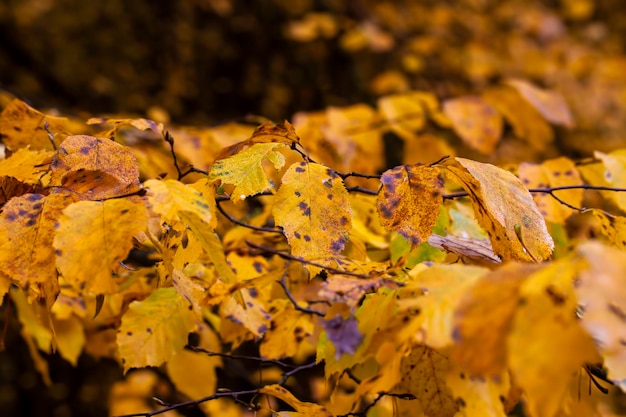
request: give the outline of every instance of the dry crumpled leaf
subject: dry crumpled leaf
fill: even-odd
[[[113,141],[85,135],[75,135],[67,138],[61,145],[50,165],[51,173],[50,185],[68,188],[80,194],[81,198],[93,200],[108,198],[134,193],[141,189],[141,185],[139,181],[139,168],[137,162],[130,149]]]
[[[432,229],[439,214],[439,208],[443,201],[443,181],[437,168],[418,165],[403,165],[384,172],[381,179],[382,186],[378,194],[377,203],[377,208],[382,225],[389,230],[396,231],[406,238],[414,247],[425,241],[432,233]]]
[[[531,195],[518,178],[509,172],[492,165],[457,157],[453,161],[446,163],[445,167],[450,171],[468,193],[472,201],[477,218],[481,226],[488,232],[495,254],[504,260],[542,261],[551,255],[554,245],[551,237],[547,230],[546,224]]]
[[[451,235],[441,236],[433,234],[428,239],[428,243],[433,246],[459,256],[465,263],[474,264],[491,267],[501,263],[501,260],[493,251],[490,241],[486,239],[456,237]]]

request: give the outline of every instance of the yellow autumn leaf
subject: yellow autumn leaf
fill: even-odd
[[[445,379],[446,383],[459,407],[459,412],[455,417],[481,417],[485,416],[496,417],[504,417],[507,415],[504,409],[503,403],[503,399],[506,399],[510,388],[510,383],[508,375],[506,372],[494,378],[473,378],[458,369],[449,369]]]
[[[20,148],[9,157],[0,162],[0,176],[5,176],[12,177],[24,183],[36,185],[41,181],[48,168],[48,164],[52,159],[54,152],[42,150],[32,150],[28,148]]]
[[[21,289],[13,287],[10,291],[11,299],[15,306],[17,311],[17,317],[22,327],[22,331],[30,336],[38,349],[50,354],[56,345],[54,330],[47,310],[37,301],[29,302],[26,297],[25,293]]]
[[[86,293],[97,294],[109,294],[117,291],[119,283],[112,275],[112,271],[117,270],[119,262],[124,260],[133,245],[132,239],[134,235],[144,230],[147,223],[147,211],[142,200],[112,199],[100,202],[92,201],[81,201],[66,207],[59,219],[53,243],[56,255],[56,264],[63,278],[74,287]]]
[[[74,366],[77,365],[78,359],[82,352],[85,345],[85,331],[81,321],[76,315],[72,315],[65,319],[54,319],[54,326],[58,348],[60,355]]]
[[[455,400],[445,381],[449,366],[449,362],[445,353],[440,352],[425,345],[416,345],[411,348],[410,354],[404,357],[401,364],[402,380],[394,387],[394,392],[413,394],[418,401],[425,415],[431,417],[453,417],[459,409],[459,405]]]
[[[540,151],[544,150],[554,140],[554,134],[551,127],[537,109],[533,106],[512,87],[507,85],[490,88],[483,92],[482,98],[500,113],[512,127],[515,135],[520,138],[528,142],[532,148]]]
[[[568,388],[571,377],[586,363],[596,363],[598,359],[595,346],[591,338],[585,331],[575,313],[578,307],[578,301],[574,287],[580,268],[580,262],[573,262],[570,258],[554,262],[531,274],[521,285],[519,291],[519,301],[507,340],[508,352],[508,364],[515,382],[524,390],[529,415],[551,417],[555,415]]]
[[[117,343],[123,367],[125,372],[132,368],[137,368],[149,366],[158,366],[170,359],[173,355],[182,350],[187,343],[188,334],[195,328],[195,320],[193,312],[189,308],[189,302],[180,296],[173,287],[156,289],[147,299],[130,303],[128,312],[123,315],[117,338]]]
[[[180,219],[180,213],[184,211],[195,214],[204,222],[209,225],[211,229],[215,228],[217,221],[214,213],[215,209],[215,202],[213,196],[195,189],[190,185],[184,184],[176,180],[159,180],[151,179],[144,183],[145,187],[149,189],[148,200],[152,206],[152,210],[161,215],[164,221],[172,223]]]
[[[548,231],[543,217],[539,211],[531,195],[518,178],[509,172],[492,165],[457,157],[454,162],[445,165],[467,192],[472,200],[476,216],[479,222],[489,235],[495,253],[503,260],[541,261],[547,259],[551,255],[554,244]]]
[[[52,245],[56,234],[55,225],[65,208],[76,200],[72,196],[65,194],[52,194],[45,196],[38,194],[27,194],[23,196],[14,198],[4,205],[0,218],[0,270],[22,287],[26,287],[35,282],[57,281],[57,272],[55,262],[55,251]]]
[[[48,116],[34,109],[19,99],[14,99],[6,106],[0,115],[0,136],[4,145],[12,151],[22,148],[30,147],[31,150],[43,150],[52,151],[54,147],[44,126],[47,122],[48,128],[53,135],[55,145],[58,146],[67,135],[67,129],[69,126],[69,121],[65,118]]]
[[[273,187],[273,186],[263,168],[263,163],[266,159],[273,164],[274,168],[278,170],[284,166],[285,158],[278,150],[287,148],[285,144],[281,143],[256,143],[244,150],[234,155],[227,158],[218,160],[214,162],[209,175],[209,179],[214,181],[220,180],[225,184],[231,184],[235,185],[231,195],[231,200],[235,203],[243,201],[246,197],[260,193]]]
[[[591,209],[590,211],[600,224],[600,231],[605,238],[607,242],[619,249],[626,250],[626,217],[620,216],[614,216],[601,210],[595,209]]]
[[[300,311],[296,311],[292,304],[287,300],[277,300],[272,304],[278,310],[272,316],[272,320],[263,340],[260,347],[260,353],[261,357],[269,359],[279,359],[296,356],[302,344],[308,340],[314,332],[314,328],[313,323],[308,315]]]
[[[437,168],[418,165],[403,165],[387,171],[381,177],[382,186],[378,194],[377,207],[382,225],[389,230],[398,232],[408,240],[413,248],[426,241],[432,233],[432,229],[439,214],[439,208],[443,201],[443,181]]]
[[[347,242],[351,226],[351,211],[347,192],[340,177],[332,170],[324,166],[313,163],[300,162],[292,165],[282,178],[282,184],[275,196],[273,214],[277,225],[281,226],[286,237],[292,249],[292,254],[307,259],[312,260],[340,253]]]
[[[378,100],[378,108],[389,124],[393,132],[397,134],[400,138],[407,140],[413,137],[415,133],[423,129],[426,123],[426,113],[420,98],[426,93],[414,92],[409,93],[390,95],[382,97]]]
[[[581,325],[594,340],[604,361],[604,365],[608,370],[608,378],[623,390],[626,390],[626,347],[624,343],[626,339],[626,271],[626,258],[621,250],[606,246],[596,241],[588,241],[583,243],[576,249],[576,253],[588,264],[582,267],[579,273],[575,288],[578,301],[582,307],[581,316]]]
[[[554,124],[561,125],[570,128],[574,125],[573,117],[565,100],[562,96],[557,93],[539,88],[525,81],[517,79],[509,79],[504,82],[513,87],[531,104],[538,110],[545,119]]]
[[[603,168],[604,168],[602,181],[603,179],[606,183],[604,184],[593,184],[596,185],[607,185],[611,187],[626,188],[626,150],[617,150],[610,153],[594,152],[594,157],[602,162]],[[621,210],[626,212],[626,194],[621,192],[612,192],[605,194],[610,200],[614,201]]]
[[[470,376],[484,376],[488,377],[502,374],[506,369],[508,362],[506,342],[520,298],[520,286],[527,276],[537,270],[540,266],[529,264],[508,263],[502,267],[484,276],[463,295],[460,303],[454,314],[454,324],[453,337],[455,343],[450,352],[451,361],[467,371]],[[489,355],[482,355],[478,352],[489,352]]]
[[[579,173],[573,161],[564,157],[553,159],[545,161],[541,164],[523,163],[519,165],[518,176],[523,183],[528,188],[540,188],[570,186],[579,185],[583,183]],[[553,223],[562,224],[573,214],[578,212],[577,211],[563,204],[547,193],[534,193],[533,198],[539,210],[546,220]],[[565,190],[553,191],[554,196],[575,207],[580,207],[583,199],[583,189],[567,189]]]
[[[325,408],[314,403],[304,402],[299,400],[290,392],[285,388],[276,384],[268,385],[260,389],[258,393],[270,395],[283,401],[296,410],[296,413],[290,414],[299,417],[330,417],[331,415]]]
[[[488,103],[479,96],[468,96],[446,100],[443,102],[442,109],[446,116],[451,120],[453,129],[468,146],[484,154],[491,154],[495,149],[501,137],[503,128],[503,123],[502,116]]]

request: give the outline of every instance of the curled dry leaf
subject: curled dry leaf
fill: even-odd
[[[435,247],[457,255],[466,263],[492,267],[502,262],[500,258],[494,253],[491,244],[489,240],[457,237],[451,235],[441,236],[433,234],[428,239],[428,243]]]

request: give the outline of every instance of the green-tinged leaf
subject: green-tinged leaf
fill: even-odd
[[[254,195],[272,188],[272,184],[269,179],[263,168],[263,160],[269,160],[277,170],[283,167],[286,158],[277,150],[286,149],[286,145],[282,143],[257,143],[244,150],[234,155],[227,158],[215,161],[211,169],[209,179],[214,180],[220,180],[224,183],[236,185],[230,198],[233,202],[237,203],[243,200],[248,196]]]
[[[161,215],[164,220],[170,223],[180,219],[180,212],[184,211],[196,214],[201,220],[209,225],[213,229],[216,225],[216,219],[214,214],[215,204],[213,197],[202,193],[191,186],[187,185],[175,180],[147,180],[144,185],[151,190],[148,198],[153,210],[157,213]]]
[[[195,325],[194,313],[189,309],[189,302],[180,296],[173,287],[158,289],[147,298],[141,301],[135,301],[130,304],[128,312],[123,316],[122,321],[117,337],[117,343],[123,367],[125,372],[132,368],[151,366],[158,366],[170,359],[173,355],[182,350],[187,343],[188,334],[194,329]]]

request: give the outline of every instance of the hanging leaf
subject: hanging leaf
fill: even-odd
[[[4,205],[0,218],[0,270],[21,287],[26,288],[30,284],[38,282],[57,281],[57,271],[55,261],[55,251],[52,245],[55,237],[55,226],[64,209],[76,200],[72,196],[65,194],[53,194],[46,196],[38,194],[27,194],[23,196],[14,198]]]
[[[151,296],[141,301],[135,301],[130,304],[128,312],[123,316],[117,337],[117,343],[123,367],[125,372],[132,368],[137,368],[149,366],[158,366],[168,360],[175,354],[181,351],[186,344],[188,335],[195,328],[195,322],[193,314],[189,309],[189,303],[178,294],[173,287],[156,289]]]
[[[623,251],[603,245],[594,241],[589,241],[580,245],[577,249],[577,253],[587,264],[578,275],[575,290],[582,312],[581,325],[594,340],[608,370],[608,378],[625,391],[626,389],[626,324],[626,262]]]
[[[273,214],[277,225],[282,227],[285,235],[292,249],[292,254],[307,259],[313,260],[340,253],[343,249],[348,240],[348,236],[351,226],[351,212],[347,192],[340,177],[332,170],[319,164],[300,162],[292,165],[283,176],[281,186],[276,194]]]
[[[495,253],[503,260],[541,261],[549,257],[554,247],[552,239],[547,230],[546,224],[531,195],[518,178],[509,172],[495,166],[457,157],[454,163],[448,163],[444,166],[450,171],[468,193],[472,200],[477,219],[481,225],[488,233]]]
[[[118,291],[119,282],[112,276],[112,272],[118,269],[120,262],[125,259],[133,245],[132,237],[146,228],[147,220],[147,210],[140,200],[113,199],[101,202],[89,201],[81,201],[66,207],[58,222],[54,243],[57,267],[65,280],[79,290],[92,294],[109,294]]]
[[[383,226],[389,230],[396,231],[406,238],[411,244],[412,248],[427,240],[439,214],[439,207],[443,201],[443,182],[438,169],[426,166],[414,165],[403,165],[387,171],[383,174],[381,180],[382,186],[377,199],[377,209]]]

